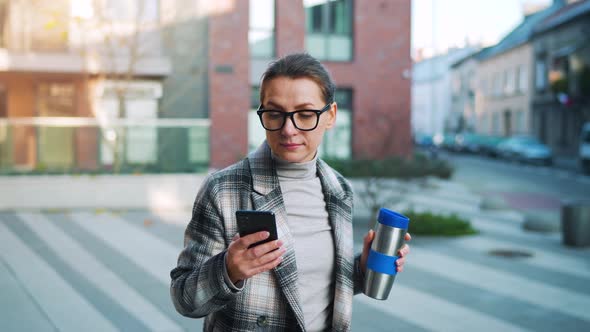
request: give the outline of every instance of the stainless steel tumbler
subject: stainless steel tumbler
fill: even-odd
[[[396,266],[395,262],[398,258],[397,253],[404,243],[404,238],[408,228],[409,223],[409,219],[401,214],[384,208],[381,208],[379,212],[376,232],[367,261],[367,267],[363,292],[368,296],[379,300],[383,300],[387,299],[396,276]]]

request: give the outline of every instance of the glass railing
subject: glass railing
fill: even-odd
[[[193,172],[205,170],[209,164],[209,119],[166,119],[116,120],[100,121],[94,118],[37,117],[35,118],[0,118],[0,174],[51,174],[102,173],[151,173],[174,172]]]

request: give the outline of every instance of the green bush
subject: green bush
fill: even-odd
[[[407,180],[429,176],[433,176],[444,179],[449,179],[452,175],[453,169],[445,160],[431,159],[422,154],[415,154],[413,158],[407,159],[399,157],[392,157],[380,160],[365,160],[359,159],[355,160],[331,159],[326,159],[325,161],[344,176],[351,178],[376,177],[405,179]]]
[[[409,230],[410,234],[443,236],[459,236],[477,234],[476,230],[472,228],[470,223],[468,220],[461,218],[454,214],[447,216],[440,215],[427,212],[415,212],[410,210],[403,213],[403,214],[410,219]]]

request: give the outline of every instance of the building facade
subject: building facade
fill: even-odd
[[[9,142],[0,143],[1,164],[9,164],[16,168],[100,169],[116,163],[118,158],[131,165],[146,165],[162,171],[190,171],[195,164],[204,163],[213,168],[222,168],[242,158],[263,139],[264,134],[253,111],[256,107],[261,73],[272,60],[291,52],[307,52],[321,60],[332,74],[337,85],[336,101],[339,106],[336,128],[327,133],[321,156],[339,158],[378,158],[390,155],[410,155],[412,150],[410,127],[410,74],[411,0],[318,0],[288,1],[262,0],[195,1],[121,0],[43,1],[36,8],[21,0],[2,1],[0,63],[10,64],[0,67],[0,111],[0,131],[9,124]],[[104,42],[104,33],[139,41],[140,51],[119,47],[110,54]],[[102,5],[110,24],[120,30],[105,32],[104,27],[92,26],[99,16],[95,7],[96,2]],[[124,140],[121,158],[109,148],[109,141]],[[25,32],[17,20],[24,15],[32,22]],[[142,12],[141,27],[133,27],[131,17]],[[60,13],[61,17],[42,17],[43,13]],[[15,118],[23,118],[22,126]],[[83,24],[77,28],[72,22]]]
[[[479,87],[476,97],[477,132],[497,136],[509,136],[517,134],[530,134],[530,105],[532,97],[532,45],[525,43],[519,46],[492,56],[488,57],[484,51],[476,56],[478,60],[477,76]]]
[[[33,2],[16,0],[2,2],[0,22],[1,29],[0,72],[0,110],[3,139],[0,143],[1,166],[22,170],[90,170],[113,167],[114,150],[107,148],[110,140],[116,140],[116,132],[113,124],[119,117],[129,122],[158,117],[158,106],[162,93],[162,80],[170,72],[170,62],[162,53],[160,33],[152,28],[158,25],[157,1],[146,1],[140,26],[132,25],[138,6],[120,6],[124,2],[105,1],[100,8],[66,0]],[[130,163],[153,163],[156,158],[157,135],[154,128],[128,128],[125,141],[125,159]],[[114,42],[110,45],[104,42],[107,37]],[[98,11],[105,14],[99,21]],[[133,54],[139,51],[141,45],[141,56]],[[138,43],[131,43],[134,35]]]
[[[412,75],[412,126],[414,134],[431,135],[441,134],[453,130],[456,125],[451,117],[452,97],[452,92],[451,65],[468,55],[474,52],[477,48],[469,46],[469,47],[458,49],[451,49],[445,54],[423,60],[414,64]]]
[[[537,26],[533,40],[535,70],[532,106],[533,110],[533,132],[559,154],[573,156],[577,153],[579,141],[579,134],[584,122],[590,121],[590,1],[586,0],[572,3],[547,18]]]
[[[451,89],[451,105],[450,112],[447,118],[447,127],[449,131],[457,133],[464,132],[473,132],[476,130],[477,120],[475,109],[475,95],[477,87],[477,68],[478,70],[477,61],[474,56],[474,52],[451,65],[450,71]]]

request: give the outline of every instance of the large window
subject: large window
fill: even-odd
[[[68,127],[49,127],[43,126],[38,128],[37,132],[38,136],[38,150],[39,164],[50,169],[59,169],[72,167],[74,160],[74,128]],[[42,83],[37,86],[37,105],[38,115],[42,117],[70,117],[75,115],[75,88],[74,84],[68,83],[59,83]]]
[[[259,118],[256,112],[259,106],[260,102],[259,93],[260,95],[260,87],[252,87],[251,92],[251,105],[250,110],[248,114],[248,147],[249,151],[253,151],[264,141],[266,137],[266,133],[260,122]]]
[[[352,7],[352,0],[304,0],[304,4],[306,13],[306,35],[305,42],[306,50],[313,56],[321,60],[342,61],[348,61],[352,60],[352,26],[353,22]]]
[[[536,59],[535,66],[535,85],[536,89],[541,91],[545,89],[547,86],[547,71],[546,60],[544,57],[540,57]]]
[[[512,69],[507,69],[504,73],[504,86],[503,91],[505,95],[512,95],[515,91],[515,71]]]
[[[324,158],[350,159],[352,156],[351,152],[352,134],[352,90],[348,89],[337,89],[335,97],[338,107],[336,122],[335,126],[325,132],[324,138],[319,151],[321,157]]]
[[[273,58],[275,55],[275,0],[251,0],[249,3],[249,42],[250,56],[258,58]]]
[[[517,84],[516,84],[518,93],[519,92],[523,92],[523,93],[527,91],[528,84],[528,80],[526,68],[524,65],[520,65],[517,70]]]

